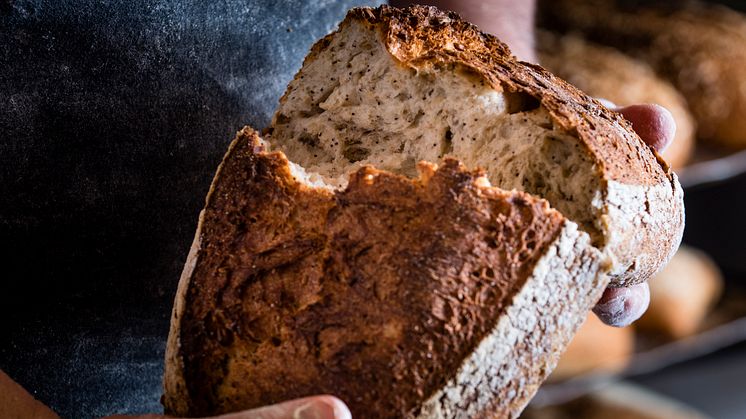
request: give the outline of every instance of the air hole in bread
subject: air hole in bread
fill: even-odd
[[[414,68],[399,63],[385,48],[376,31],[364,25],[353,24],[345,28],[345,35],[333,37],[329,48],[322,49],[306,61],[298,77],[292,81],[276,115],[268,141],[304,170],[303,179],[330,188],[345,188],[350,172],[366,165],[412,177],[418,176],[416,165],[421,160],[438,163],[445,157],[456,157],[469,169],[484,168],[492,185],[508,190],[519,189],[540,196],[591,235],[595,245],[603,245],[602,226],[598,226],[599,215],[597,191],[603,190],[596,169],[576,136],[555,126],[549,114],[538,99],[509,85],[498,92],[472,69],[456,64],[436,64]]]

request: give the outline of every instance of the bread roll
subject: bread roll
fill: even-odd
[[[604,324],[593,314],[589,314],[586,320],[576,334],[565,352],[561,357],[558,364],[550,378],[554,380],[561,380],[588,373],[610,373],[620,371],[626,367],[634,350],[634,332],[632,327],[616,328]]]
[[[696,332],[707,314],[722,293],[723,282],[719,270],[712,260],[703,252],[687,247],[681,247],[666,267],[650,281],[651,299],[649,309],[640,320],[636,323],[641,331],[653,334],[660,334],[673,339],[683,338]]]
[[[671,82],[684,96],[696,120],[699,138],[734,149],[746,149],[746,76],[743,69],[746,64],[746,17],[723,6],[692,2],[626,2],[622,0],[560,0],[540,2],[541,24],[556,30],[581,33],[588,39],[618,48],[648,63],[662,76]]]
[[[536,37],[540,63],[549,70],[594,97],[607,99],[619,106],[650,103],[661,105],[671,112],[676,122],[676,132],[673,143],[661,154],[674,169],[683,167],[691,155],[695,139],[695,123],[684,99],[670,83],[657,76],[647,64],[611,48],[594,44],[577,36],[568,35],[564,36],[541,30]]]
[[[399,9],[383,6],[377,9],[352,9],[338,30],[317,43],[290,85],[264,138],[246,127],[233,142],[214,179],[179,286],[167,346],[164,403],[168,414],[211,416],[316,393],[333,393],[348,403],[355,418],[517,416],[556,363],[557,358],[611,279],[620,283],[643,279],[665,262],[678,244],[683,226],[682,192],[674,174],[636,135],[624,119],[537,66],[516,62],[505,45],[452,14],[425,7]]]

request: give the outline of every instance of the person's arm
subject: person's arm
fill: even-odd
[[[391,0],[390,5],[398,7],[402,7],[414,4],[432,5],[444,10],[449,10],[457,12],[466,20],[478,26],[481,30],[491,33],[507,44],[518,58],[522,60],[532,62],[536,61],[534,46],[534,25],[535,1],[531,0],[431,0],[412,1],[402,0]]]
[[[28,418],[51,419],[59,419],[59,416],[49,408],[37,400],[30,394],[0,369],[0,418]]]

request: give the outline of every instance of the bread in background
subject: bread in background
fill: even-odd
[[[670,83],[657,76],[649,65],[611,48],[593,44],[577,36],[568,35],[564,36],[546,31],[539,31],[537,35],[537,45],[540,63],[549,70],[592,96],[608,100],[620,106],[651,103],[658,104],[666,108],[672,113],[677,125],[674,141],[663,153],[665,160],[674,168],[683,167],[691,155],[695,140],[695,123],[684,99]]]
[[[664,269],[649,281],[651,292],[651,302],[648,310],[636,324],[639,330],[644,333],[657,333],[673,339],[679,339],[695,333],[710,310],[721,294],[723,285],[721,274],[712,260],[703,252],[687,247],[682,246]]]
[[[561,380],[591,372],[606,372],[610,373],[619,371],[627,366],[634,348],[634,333],[632,327],[618,328],[608,326],[602,323],[592,312],[581,327],[560,359],[558,364],[549,380]]]
[[[705,419],[709,416],[682,402],[654,392],[646,388],[625,382],[620,382],[608,386],[604,386],[582,397],[563,404],[538,408],[530,405],[520,417],[524,419],[670,419]]]
[[[545,0],[540,3],[540,25],[563,32],[578,32],[588,39],[620,49],[650,64],[657,73],[668,80],[683,94],[697,122],[698,138],[733,149],[746,149],[746,73],[743,69],[746,64],[746,16],[723,6],[693,2],[649,2],[643,6],[638,2],[626,2],[622,0]]]

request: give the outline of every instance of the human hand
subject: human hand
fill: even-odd
[[[340,400],[332,396],[323,395],[309,397],[288,401],[273,405],[244,411],[227,414],[215,417],[212,419],[351,419],[352,417],[350,412],[346,405]],[[132,416],[110,416],[103,419],[165,419],[169,417],[160,415],[148,414],[150,415]]]

